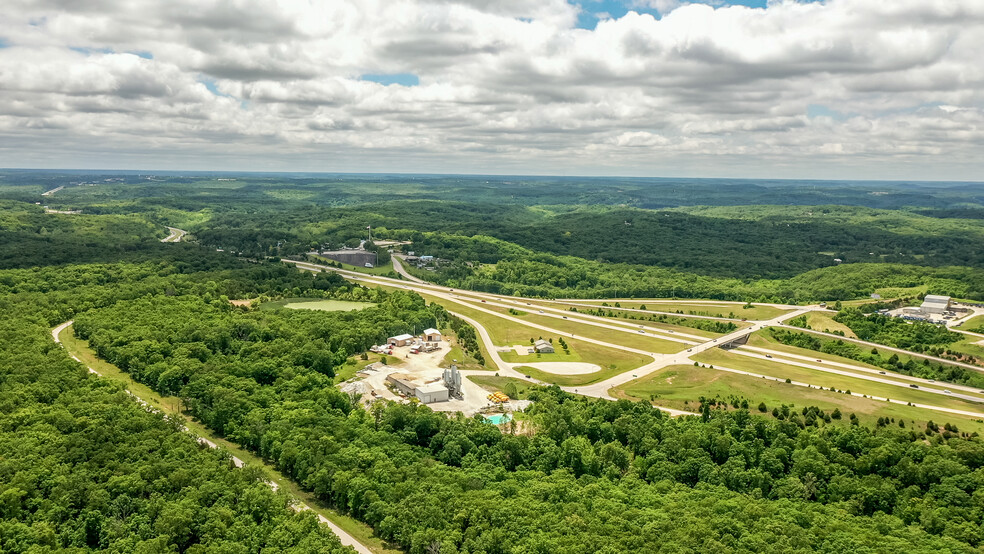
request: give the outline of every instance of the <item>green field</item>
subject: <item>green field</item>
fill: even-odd
[[[806,314],[807,323],[812,329],[820,331],[829,332],[842,331],[846,337],[853,338],[857,338],[855,333],[849,327],[834,320],[831,313],[814,311]]]
[[[132,379],[129,375],[113,365],[98,358],[88,346],[88,342],[75,338],[72,326],[68,326],[59,336],[66,351],[78,357],[83,364],[98,372],[102,378],[119,383],[127,390],[153,407],[167,414],[180,417],[191,432],[200,437],[206,438],[252,467],[259,469],[267,480],[275,482],[278,486],[305,503],[318,513],[327,518],[367,546],[376,554],[397,554],[402,551],[391,548],[381,539],[377,537],[369,526],[334,510],[321,502],[313,495],[301,489],[298,484],[282,475],[271,465],[261,458],[216,434],[189,416],[182,408],[181,400],[176,397],[163,397],[148,387]]]
[[[295,309],[302,309],[326,311],[348,311],[359,310],[373,307],[377,304],[366,302],[359,302],[325,299],[294,298],[268,302],[261,304],[258,309],[267,310],[282,308]]]
[[[871,425],[880,417],[904,419],[908,426],[924,427],[926,421],[945,422],[957,422],[962,429],[984,432],[984,424],[969,417],[852,396],[827,390],[812,389],[782,382],[692,366],[671,366],[612,390],[612,396],[653,402],[655,405],[684,410],[697,410],[700,397],[717,398],[727,401],[732,396],[743,397],[749,401],[751,412],[769,417],[771,410],[784,404],[798,408],[815,405],[828,412],[838,408],[843,414],[840,424],[849,425],[849,413],[855,413],[863,424]],[[765,402],[768,411],[763,415],[757,409],[759,402]]]
[[[342,269],[355,272],[399,278],[393,267],[392,262],[388,262],[384,264],[370,268],[362,266],[357,266],[336,261],[320,256],[309,255],[309,257],[317,263],[326,264],[337,264]]]
[[[764,320],[771,319],[790,312],[791,311],[769,306],[754,305],[750,308],[746,308],[741,304],[715,303],[709,300],[708,304],[680,302],[668,302],[657,299],[640,300],[636,299],[614,299],[612,300],[583,303],[571,303],[571,305],[592,305],[596,307],[604,307],[638,309],[645,305],[647,311],[660,312],[668,312],[680,315],[696,315],[737,319]],[[602,306],[603,302],[609,306]],[[617,302],[621,306],[614,306]]]
[[[958,329],[970,331],[976,328],[984,327],[984,315],[972,317],[961,323],[957,326]]]
[[[613,308],[599,308],[606,311],[606,315],[600,316],[610,320],[612,324],[628,326],[634,326],[643,325],[648,328],[673,331],[675,333],[687,334],[707,338],[716,338],[724,334],[686,326],[657,321],[651,321],[647,317],[657,317],[662,314],[649,314],[634,312]],[[561,304],[560,307],[574,307],[582,312],[586,309],[596,308],[596,306],[569,304]],[[694,319],[676,314],[667,317],[676,317],[693,321]],[[733,321],[739,328],[751,324]],[[609,310],[615,317],[606,316]],[[595,316],[596,314],[585,313],[582,315]],[[553,304],[549,306],[556,308],[558,304]],[[539,305],[534,302],[533,306]]]
[[[482,306],[483,308],[524,320],[536,325],[553,328],[564,332],[565,341],[569,334],[617,344],[632,348],[659,353],[677,353],[689,347],[685,344],[645,335],[638,333],[638,326],[634,329],[625,326],[626,331],[618,331],[575,321],[520,310],[521,315],[508,314],[508,308],[493,306]]]
[[[486,376],[479,376],[473,375],[466,378],[490,392],[503,392],[503,390],[508,383],[513,383],[517,389],[517,394],[516,398],[521,399],[527,398],[530,389],[536,386],[536,384],[522,379],[492,375]]]
[[[954,397],[911,388],[908,381],[896,380],[904,386],[899,386],[785,364],[780,360],[765,360],[748,357],[718,349],[713,349],[696,355],[693,359],[702,363],[760,374],[781,379],[788,379],[817,386],[858,393],[922,404],[984,413],[984,396],[980,402],[971,402]],[[883,379],[892,379],[892,374],[876,375]],[[938,383],[935,388],[942,391],[946,384]],[[960,392],[969,395],[973,393]]]

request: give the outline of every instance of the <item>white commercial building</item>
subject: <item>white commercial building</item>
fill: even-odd
[[[428,342],[438,342],[442,340],[442,336],[439,330],[432,328],[428,328],[423,331],[424,340]]]
[[[951,298],[947,296],[933,295],[926,295],[920,309],[925,314],[941,314],[950,310],[951,306]]]
[[[435,383],[425,384],[417,386],[415,390],[415,395],[422,403],[427,404],[437,402],[449,401],[449,389],[440,382]]]

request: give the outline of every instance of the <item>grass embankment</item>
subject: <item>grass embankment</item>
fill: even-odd
[[[554,302],[532,301],[529,306],[523,306],[525,310],[543,307],[560,308],[577,308],[580,312],[571,312],[572,315],[583,315],[604,317],[612,324],[638,328],[640,324],[648,328],[672,331],[676,333],[683,333],[708,338],[717,338],[724,334],[686,326],[658,321],[650,321],[648,317],[658,317],[665,314],[649,314],[624,310],[616,308],[592,306],[584,304]],[[605,311],[604,315],[591,314],[584,310],[597,309]],[[674,317],[692,321],[696,320],[683,315],[673,314],[665,317]],[[751,325],[738,321],[733,322],[740,327]],[[608,311],[612,313],[611,317],[607,316]]]
[[[315,263],[326,265],[333,265],[340,266],[340,269],[372,275],[377,275],[397,278],[401,278],[394,269],[391,261],[381,265],[370,268],[362,266],[357,266],[335,261],[321,256],[316,256],[310,255],[309,258]]]
[[[705,303],[669,302],[657,299],[637,300],[614,300],[610,300],[584,303],[570,303],[575,307],[579,305],[591,305],[595,307],[613,308],[643,309],[654,312],[667,312],[679,315],[694,315],[716,317],[732,319],[767,320],[789,313],[789,310],[768,306],[754,305],[748,309],[741,304],[716,303],[712,301]]]
[[[806,319],[807,323],[812,329],[825,332],[843,332],[846,337],[851,338],[857,338],[856,334],[847,326],[834,320],[832,314],[814,311],[806,314]]]
[[[900,384],[901,386],[855,377],[846,376],[783,363],[781,359],[766,360],[749,357],[719,349],[714,349],[697,354],[693,359],[706,364],[759,374],[780,379],[787,379],[828,389],[833,388],[844,391],[848,390],[857,393],[934,406],[984,413],[984,396],[981,396],[981,404],[942,394],[937,394],[909,387],[910,381],[892,379],[892,374],[871,376],[881,379],[887,379]],[[939,382],[936,387],[930,387],[942,392],[946,385]],[[960,394],[975,396],[971,393],[960,392]],[[840,371],[850,371],[844,368],[835,368]],[[919,384],[924,389],[927,385]]]
[[[530,389],[536,386],[535,383],[521,379],[509,377],[497,376],[492,375],[488,376],[477,376],[473,375],[466,377],[489,392],[503,392],[507,384],[511,383],[515,385],[516,389],[515,399],[527,399]]]
[[[294,497],[309,506],[317,513],[327,518],[377,554],[401,554],[401,550],[388,547],[383,540],[375,536],[372,528],[325,505],[313,495],[301,489],[298,484],[285,477],[263,459],[214,433],[182,410],[181,400],[176,397],[162,396],[146,386],[134,380],[114,365],[98,358],[86,342],[75,337],[73,327],[69,326],[58,335],[67,352],[74,355],[85,365],[99,373],[100,377],[119,383],[134,395],[165,414],[182,417],[190,432],[213,442],[223,449],[252,467],[259,468],[266,479],[275,483]]]
[[[557,339],[559,336],[550,337],[548,333],[535,328],[520,324],[474,308],[468,303],[461,303],[434,297],[425,294],[421,296],[444,305],[448,310],[464,315],[479,322],[488,332],[493,343],[500,346],[529,345],[530,338],[538,339],[541,335],[545,339],[554,338],[555,354],[542,354],[539,359],[532,355],[519,355],[514,352],[499,352],[504,361],[512,363],[556,361],[583,362],[596,364],[606,369],[592,374],[573,376],[585,380],[581,384],[593,382],[602,374],[614,375],[639,367],[652,361],[651,357],[644,355],[607,347],[565,336],[564,339],[570,347],[570,355],[564,354]],[[560,376],[544,373],[549,378],[543,380],[560,384],[555,378]]]
[[[978,315],[970,318],[962,322],[955,328],[966,331],[972,331],[978,328],[984,328],[984,315]]]
[[[984,424],[969,417],[891,403],[813,388],[808,388],[779,381],[753,377],[693,366],[679,365],[668,367],[655,373],[628,383],[611,391],[614,397],[653,402],[655,405],[684,410],[697,410],[700,397],[715,398],[726,401],[733,396],[748,399],[750,412],[771,418],[771,410],[785,405],[798,408],[816,406],[829,413],[838,408],[843,415],[841,420],[831,420],[835,424],[849,425],[849,413],[855,413],[864,425],[873,425],[879,417],[903,419],[907,427],[924,428],[927,421],[931,420],[939,424],[955,422],[961,430],[984,432]],[[766,403],[767,413],[760,413],[757,408],[760,402]]]
[[[631,348],[658,353],[676,353],[686,349],[689,345],[638,333],[638,324],[632,328],[625,326],[623,331],[614,330],[589,324],[547,315],[518,310],[513,314],[508,313],[509,308],[505,308],[497,306],[482,306],[487,309],[527,321],[532,325],[538,325],[563,331],[565,340],[571,335],[622,345]],[[700,341],[692,340],[693,344]]]

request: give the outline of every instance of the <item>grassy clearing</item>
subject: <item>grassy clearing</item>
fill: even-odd
[[[747,344],[756,347],[767,348],[771,350],[804,356],[811,358],[850,364],[860,367],[889,372],[891,375],[892,371],[873,365],[861,362],[848,358],[793,346],[783,344],[777,341],[769,335],[767,331],[757,331],[752,333]],[[899,353],[900,360],[904,363],[908,361],[910,357]],[[921,359],[915,357],[915,361],[921,363]]]
[[[289,300],[281,306],[290,309],[302,309],[326,311],[353,311],[374,307],[378,304],[367,302],[361,302],[334,300],[323,300],[305,301]],[[275,304],[273,302],[268,304]]]
[[[715,303],[709,300],[708,304],[680,302],[667,302],[656,299],[648,300],[636,300],[614,300],[604,301],[612,308],[622,307],[620,308],[640,309],[644,306],[647,311],[662,312],[669,312],[681,315],[696,315],[737,319],[765,320],[774,318],[791,312],[786,310],[769,306],[754,305],[750,308],[746,308],[741,304]],[[597,307],[603,307],[600,301],[589,303]],[[617,302],[621,306],[616,306]]]
[[[864,425],[872,425],[881,417],[904,419],[907,427],[923,428],[928,419],[938,423],[955,422],[962,430],[983,432],[984,425],[968,417],[851,396],[841,393],[811,389],[782,382],[678,364],[611,390],[616,398],[650,401],[659,406],[685,410],[697,410],[700,396],[728,401],[731,396],[743,397],[749,401],[750,412],[771,418],[771,410],[784,404],[793,407],[817,406],[829,413],[836,408],[844,415],[841,420],[833,420],[832,424],[849,425],[849,413],[855,413]],[[766,403],[767,413],[760,413],[756,408],[760,402]]]
[[[594,373],[573,375],[562,375],[537,369],[529,366],[517,366],[516,370],[530,377],[546,383],[555,384],[561,386],[582,386],[605,380],[625,372],[624,370],[605,368]]]
[[[365,302],[357,302],[336,300],[320,298],[305,298],[290,298],[261,303],[257,309],[264,311],[274,310],[283,308],[294,309],[306,309],[326,311],[348,311],[364,309],[377,306],[375,303]]]
[[[206,438],[252,467],[259,468],[267,480],[275,482],[295,498],[303,502],[350,534],[377,554],[398,554],[403,551],[388,546],[383,540],[375,536],[372,528],[325,505],[313,495],[302,490],[298,484],[286,478],[271,465],[261,458],[216,434],[192,418],[187,412],[182,412],[181,400],[176,397],[163,397],[148,387],[135,381],[127,374],[115,366],[98,358],[88,346],[88,342],[75,338],[73,329],[70,325],[58,335],[67,352],[73,354],[81,360],[83,364],[98,372],[101,377],[121,384],[134,395],[143,400],[153,407],[167,414],[182,417],[186,426],[195,435]]]
[[[984,403],[971,402],[958,398],[911,388],[908,381],[898,380],[900,386],[851,377],[785,364],[780,360],[764,360],[751,358],[719,349],[714,349],[697,354],[693,359],[702,363],[761,374],[781,379],[788,379],[828,389],[832,387],[838,390],[849,390],[853,392],[916,403],[984,413]],[[876,376],[883,379],[892,379],[892,374]],[[945,385],[941,383],[935,389],[942,391]]]
[[[658,353],[677,353],[689,347],[683,344],[637,333],[637,330],[632,332],[618,331],[575,321],[562,319],[535,313],[520,311],[521,315],[512,315],[530,323],[559,330],[565,332],[565,340],[569,334],[617,344],[632,348]],[[489,306],[488,309],[504,314],[508,314],[508,308]],[[626,326],[627,331],[631,330]]]
[[[649,320],[648,317],[657,317],[662,314],[654,313],[650,315],[613,308],[599,308],[612,313],[613,317],[609,318],[613,324],[632,325],[642,325],[656,329],[667,330],[679,333],[684,333],[707,338],[718,338],[724,334],[681,325]],[[567,308],[574,307],[583,312],[585,308],[597,308],[597,306],[589,306],[585,304],[552,302],[548,303],[540,302],[532,302],[530,306],[534,308],[544,306],[555,308]],[[695,319],[677,314],[669,317],[676,317],[693,321]],[[749,325],[736,320],[735,323],[740,326]]]
[[[321,256],[309,256],[314,262],[326,265],[331,264],[337,264],[342,269],[367,274],[400,278],[394,269],[391,261],[372,268],[367,268],[363,266],[357,266],[335,261]]]
[[[490,392],[502,392],[508,383],[512,383],[516,386],[517,392],[516,398],[521,399],[527,398],[530,389],[536,386],[535,383],[522,379],[492,375],[488,376],[477,376],[473,375],[466,378]]]
[[[975,316],[970,318],[956,326],[959,329],[964,330],[971,331],[976,328],[984,327],[984,314],[979,316]]]
[[[846,337],[853,338],[857,338],[856,334],[847,326],[834,320],[832,314],[814,311],[806,314],[807,324],[813,329],[820,331],[829,332],[840,331],[844,333]]]
[[[382,356],[368,351],[367,356],[368,360],[362,360],[358,354],[347,359],[343,365],[336,368],[336,374],[333,383],[338,384],[354,377],[356,373],[368,365],[374,363],[379,362]]]

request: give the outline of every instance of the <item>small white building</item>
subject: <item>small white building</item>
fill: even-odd
[[[534,348],[537,353],[553,353],[555,352],[554,348],[552,344],[546,340],[540,339],[535,342]]]
[[[388,338],[388,344],[395,346],[405,346],[409,344],[414,338],[411,334],[403,334],[395,336]]]
[[[422,403],[427,404],[437,402],[449,401],[449,389],[440,382],[436,382],[417,386],[414,392],[415,395]]]
[[[439,330],[432,328],[428,328],[423,331],[423,336],[425,341],[430,342],[438,342],[442,340],[442,336]]]

